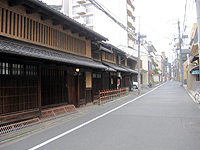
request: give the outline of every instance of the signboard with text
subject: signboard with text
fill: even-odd
[[[192,74],[195,75],[199,74],[199,70],[192,70]]]

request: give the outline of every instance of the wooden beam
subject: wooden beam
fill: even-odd
[[[61,21],[55,20],[53,20],[53,25],[57,25],[62,24]]]
[[[78,33],[80,31],[77,29],[72,29],[71,32],[73,34]]]
[[[26,12],[28,14],[36,13],[40,10],[39,9],[35,8],[28,9],[27,7]]]
[[[72,28],[68,25],[63,25],[63,30],[67,30]]]
[[[79,37],[82,37],[86,35],[85,33],[79,33]]]
[[[22,4],[26,2],[23,0],[10,0],[8,3],[10,7],[16,6]]]
[[[86,36],[85,39],[87,40],[91,39],[90,40],[94,39],[90,36]]]
[[[43,20],[52,19],[52,16],[48,15],[41,15],[40,19]]]

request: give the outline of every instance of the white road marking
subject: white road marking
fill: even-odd
[[[48,140],[38,145],[34,146],[35,147],[28,149],[31,150],[35,150],[43,146],[47,145],[47,144],[56,140],[76,130],[93,122],[96,121],[96,120],[101,118],[117,110],[130,103],[135,101],[140,98],[152,92],[159,87],[165,84],[163,84],[159,85],[159,86],[144,94],[136,98],[121,105],[103,114],[88,121],[82,124],[67,131],[63,133]]]

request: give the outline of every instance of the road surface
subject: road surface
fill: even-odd
[[[114,102],[106,107],[68,122],[63,123],[56,126],[28,136],[24,138],[16,140],[11,143],[4,145],[0,149],[5,150],[25,150],[29,149],[48,150],[115,150],[127,149],[136,150],[200,150],[200,110],[197,105],[181,85],[181,82],[171,81],[151,90],[151,91],[136,98],[128,97],[124,97],[122,100]]]

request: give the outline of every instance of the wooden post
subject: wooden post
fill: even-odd
[[[78,71],[77,80],[78,84],[77,85],[77,101],[78,99],[77,103],[77,107],[80,107],[79,101],[80,97],[80,91],[79,86],[80,88],[79,79],[79,73]]]
[[[41,118],[41,109],[42,111],[41,106],[41,74],[42,76],[41,71],[41,67],[39,64],[38,71],[38,78],[39,76],[38,81],[38,101],[39,115],[40,120]]]
[[[101,97],[100,91],[99,89],[99,104],[101,104],[101,100],[100,95]]]

